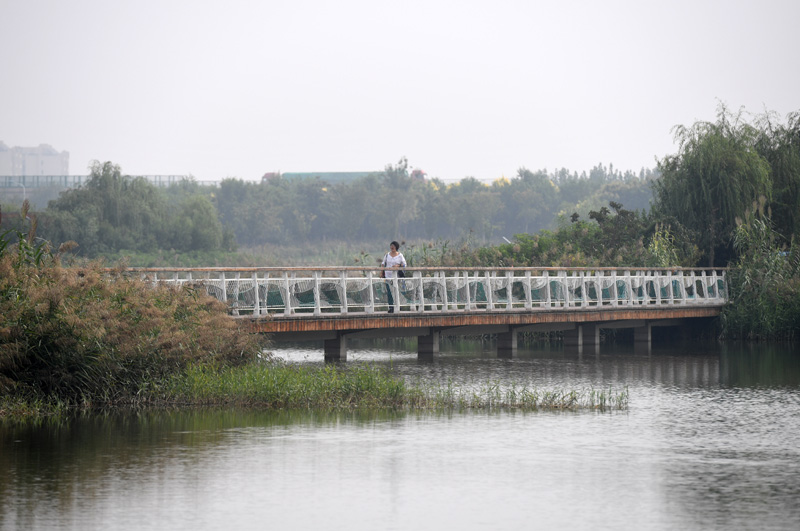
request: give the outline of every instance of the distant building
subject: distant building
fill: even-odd
[[[16,147],[10,148],[0,141],[0,176],[64,176],[69,175],[69,152],[65,151],[59,152],[47,144],[41,144],[37,147],[28,148],[24,147]]]

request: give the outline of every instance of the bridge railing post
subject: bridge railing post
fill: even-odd
[[[702,304],[706,302],[707,295],[707,291],[705,283],[705,270],[699,272],[699,275],[695,275],[694,283],[694,288],[695,296],[697,300],[698,304]]]
[[[549,276],[549,272],[546,270],[542,272],[542,276],[544,280],[545,294],[545,304],[547,308],[550,308],[552,303],[552,296],[551,281]]]
[[[367,314],[373,314],[375,310],[375,293],[374,289],[373,272],[368,270],[367,274],[367,278],[368,286],[367,284],[368,300],[366,310]]]
[[[233,315],[239,315],[239,304],[240,282],[240,272],[236,272],[234,282],[234,300],[231,306]]]
[[[486,300],[486,311],[489,312],[493,311],[494,307],[494,286],[493,286],[496,275],[494,271],[490,273],[487,270],[484,274],[484,289]]]
[[[675,304],[678,297],[679,297],[679,293],[676,292],[675,285],[675,281],[678,274],[674,271],[666,271],[665,274],[667,281],[668,291],[667,289],[668,303],[669,305]]]
[[[465,310],[468,311],[471,309],[471,292],[469,276],[468,271],[463,273],[465,281]]]
[[[437,274],[440,278],[441,287],[442,291],[442,311],[447,312],[449,309],[449,303],[447,289],[447,279],[446,272],[440,270]]]
[[[681,297],[680,284],[680,280],[681,275],[680,271],[672,271],[668,273],[669,279],[670,293],[671,297],[670,304],[677,304]]]
[[[524,306],[526,310],[532,310],[532,288],[531,271],[526,269],[525,274],[525,278],[523,286],[525,299]]]
[[[424,292],[423,277],[420,271],[413,272],[413,277],[418,284],[417,291],[418,289],[419,311],[425,313],[425,303]]]
[[[711,273],[711,291],[713,292],[713,296],[714,300],[719,298],[719,293],[717,279],[716,270],[712,270]]]
[[[587,271],[581,271],[582,281],[582,298],[583,302],[582,306],[586,306],[587,307],[591,305],[590,302],[588,284],[593,278],[597,279],[596,278],[597,273],[593,271],[585,272]]]
[[[253,315],[257,317],[260,313],[260,302],[258,281],[257,272],[254,271],[252,274],[252,278],[254,297]]]
[[[672,294],[672,280],[671,275],[673,274],[669,271],[661,271],[662,278],[662,282],[665,283],[666,291],[665,289],[666,297],[666,304],[671,304],[673,299]]]
[[[513,308],[513,296],[514,278],[514,273],[510,271],[506,271],[506,294],[507,298],[506,309],[509,310]]]
[[[653,271],[655,288],[656,302],[657,305],[661,305],[662,301],[661,292],[661,287],[662,277],[657,271]]]
[[[221,291],[220,300],[227,305],[227,298],[226,279],[226,275],[224,271],[220,271],[218,274],[218,280],[220,280],[221,286]]]
[[[394,312],[399,313],[401,308],[400,299],[400,282],[396,273],[391,280],[391,285],[390,289],[392,289],[394,296]]]
[[[618,284],[618,279],[617,270],[615,269],[612,273],[612,278],[610,294],[611,293],[612,300],[611,305],[616,306],[620,305],[619,292],[617,282]]]
[[[289,281],[289,275],[285,270],[282,274],[283,294],[284,312],[283,310],[284,315],[288,316],[292,313],[291,306],[291,289]]]
[[[320,292],[320,274],[318,271],[314,271],[312,275],[313,277],[313,286],[314,308],[314,315],[317,316],[321,315]]]
[[[339,292],[341,305],[340,308],[340,314],[348,314],[347,285],[347,271],[340,271],[339,278],[340,285],[338,290]]]
[[[594,278],[595,290],[597,297],[596,305],[599,307],[602,307],[604,301],[603,296],[603,286],[605,278],[605,272],[600,270],[594,271]]]
[[[728,290],[726,272],[723,270],[721,275],[722,279],[723,287],[725,294],[725,298],[727,298]],[[720,300],[725,300],[725,299],[721,297]]]
[[[625,287],[625,291],[626,299],[625,304],[629,306],[633,304],[633,288],[630,270],[625,270],[624,273],[623,282]]]

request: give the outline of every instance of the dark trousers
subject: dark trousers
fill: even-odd
[[[388,304],[390,309],[394,309],[394,299],[393,295],[392,280],[387,278],[386,283],[387,290]]]

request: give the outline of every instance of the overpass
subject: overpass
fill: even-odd
[[[359,338],[417,336],[419,358],[430,358],[438,352],[440,336],[497,334],[498,356],[514,356],[519,333],[537,331],[563,331],[565,346],[598,348],[601,328],[633,328],[636,345],[650,348],[653,326],[683,326],[694,320],[717,317],[728,296],[725,270],[709,268],[405,268],[405,278],[388,280],[380,277],[380,269],[359,267],[277,267],[224,268],[130,268],[137,274],[153,282],[173,285],[194,284],[228,305],[232,317],[245,320],[251,331],[270,334],[275,341],[323,340],[325,360],[346,360],[348,339]],[[392,293],[393,313],[389,313],[389,289]]]

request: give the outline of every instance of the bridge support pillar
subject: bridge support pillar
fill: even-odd
[[[579,347],[579,348],[583,346],[583,330],[581,325],[577,325],[573,330],[567,330],[563,332],[563,339],[565,347]]]
[[[584,345],[598,349],[600,342],[600,326],[594,323],[588,323],[581,325],[583,329],[583,339]]]
[[[643,326],[634,328],[634,350],[638,352],[643,352],[650,353],[652,341],[652,324],[646,324]]]
[[[440,332],[436,331],[431,331],[429,335],[423,336],[418,336],[418,359],[428,361],[432,360],[434,356],[439,353]]]
[[[518,339],[517,331],[512,329],[508,332],[497,334],[497,352],[498,358],[512,358],[516,355]]]
[[[346,361],[347,355],[346,340],[346,336],[341,335],[334,339],[328,339],[324,340],[324,356],[325,362],[331,362]]]
[[[592,323],[584,323],[576,326],[575,330],[568,330],[564,332],[564,347],[571,349],[577,349],[581,353],[584,345],[596,351],[599,349],[600,337],[599,333],[600,329],[599,325]]]

